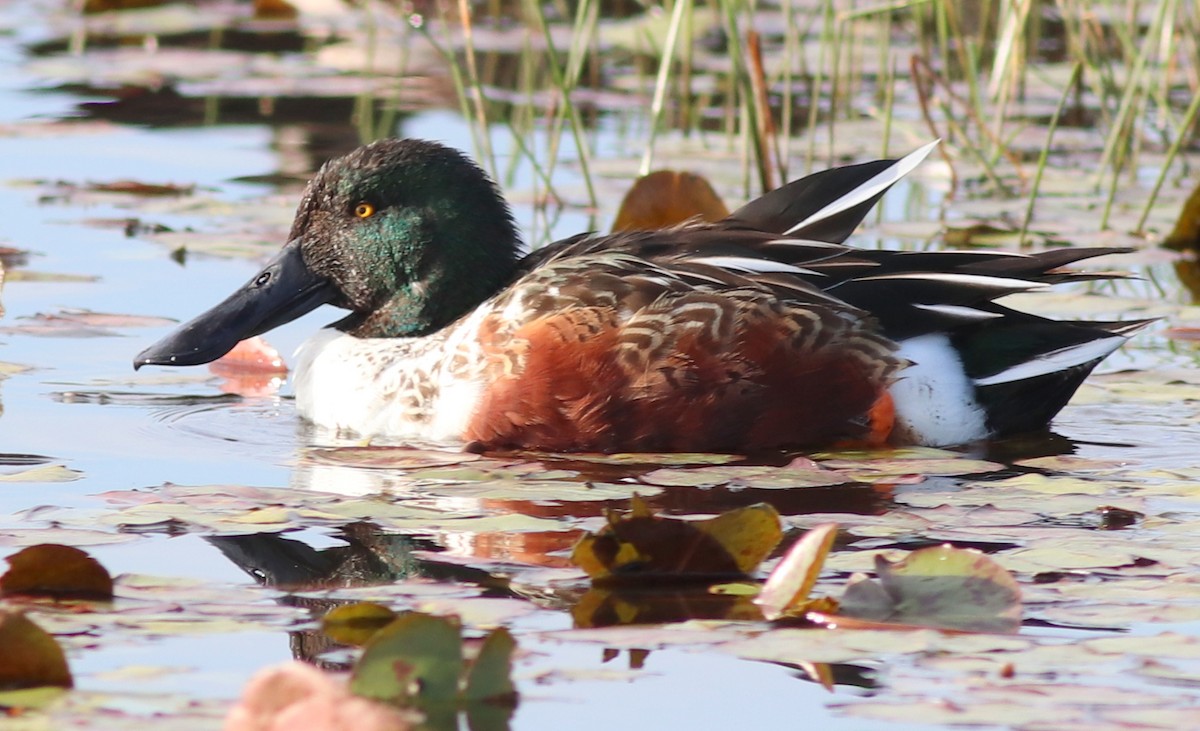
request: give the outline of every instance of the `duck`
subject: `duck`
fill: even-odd
[[[1077,271],[1069,265],[1127,248],[1056,248],[1032,253],[975,250],[905,251],[857,248],[844,243],[886,191],[920,164],[937,142],[900,157],[824,169],[769,192],[716,221],[689,220],[672,226],[607,234],[582,233],[525,253],[510,207],[495,182],[463,152],[433,141],[394,138],[377,141],[324,164],[306,186],[285,246],[239,290],[135,356],[134,367],[199,365],[218,359],[243,339],[257,336],[328,303],[349,312],[299,346],[293,380],[297,413],[318,427],[355,438],[452,443],[466,449],[565,452],[750,452],[842,446],[953,446],[1045,429],[1094,368],[1148,322],[1057,320],[1013,309],[1001,298],[1069,282],[1124,276]]]

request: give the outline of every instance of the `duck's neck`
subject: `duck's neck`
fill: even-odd
[[[338,323],[337,328],[359,338],[421,337],[436,332],[473,310],[508,284],[514,275],[516,264],[511,258],[474,263],[456,259],[431,266],[420,278],[403,285],[381,304],[369,312],[355,313]]]

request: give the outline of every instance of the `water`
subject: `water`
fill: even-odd
[[[428,508],[449,516],[481,514],[557,520],[554,529],[541,532],[411,529],[407,538],[383,536],[348,520],[349,528],[321,522],[261,542],[209,541],[205,530],[153,527],[137,535],[102,528],[118,542],[85,545],[112,572],[191,580],[277,609],[293,606],[292,593],[271,586],[296,569],[323,576],[353,566],[328,592],[314,587],[299,598],[311,602],[342,597],[337,591],[355,583],[388,585],[411,574],[431,575],[470,598],[484,591],[513,597],[504,580],[515,574],[541,590],[535,563],[564,564],[562,528],[596,527],[603,507],[624,506],[624,501],[567,503],[449,497],[404,483],[404,477],[340,466],[312,467],[300,452],[314,437],[296,417],[289,390],[239,400],[211,400],[221,394],[221,381],[202,368],[132,372],[132,357],[168,327],[116,327],[114,337],[45,337],[20,332],[0,334],[0,361],[29,369],[0,381],[0,452],[43,455],[83,474],[77,481],[14,483],[0,486],[0,548],[8,554],[46,528],[39,509],[59,508],[101,520],[118,509],[109,493],[166,491],[168,484],[291,487],[298,494],[340,493],[373,496],[385,484],[397,504]],[[44,22],[53,4],[0,7],[0,244],[31,251],[27,262],[8,273],[0,325],[20,328],[38,314],[75,308],[178,320],[190,319],[257,271],[260,257],[192,254],[180,265],[153,236],[127,235],[124,224],[131,217],[178,231],[237,231],[236,217],[266,211],[259,229],[281,244],[298,188],[294,182],[264,183],[264,175],[302,177],[320,162],[321,152],[354,145],[351,121],[264,118],[260,123],[113,123],[83,117],[79,103],[100,97],[46,89],[54,84],[25,74],[28,44],[50,35]],[[881,651],[897,668],[880,672],[885,684],[871,689],[840,681],[833,696],[798,670],[695,647],[652,648],[642,667],[629,668],[633,655],[604,660],[603,643],[573,642],[561,632],[571,625],[560,596],[534,596],[529,615],[513,621],[527,654],[517,663],[523,700],[513,721],[517,729],[660,728],[674,722],[706,727],[794,728],[804,722],[832,729],[927,728],[935,723],[871,721],[846,715],[835,706],[900,692],[911,682],[970,684],[964,678],[983,676],[936,674],[904,651]],[[197,634],[100,632],[94,647],[73,643],[69,657],[82,691],[122,694],[131,683],[110,673],[135,665],[167,665],[176,668],[136,687],[137,691],[231,700],[255,670],[290,658],[321,659],[305,643],[320,644],[310,620],[320,615],[301,608],[264,623]],[[1200,439],[1190,401],[1166,400],[1079,403],[1062,413],[1055,430],[1065,439],[1021,448],[1139,464],[1146,468],[1193,469]],[[808,491],[670,489],[657,498],[669,511],[702,514],[768,498],[787,516],[818,512],[881,516],[907,491],[942,490],[952,496],[961,479],[906,486]],[[527,230],[563,235],[604,225],[613,211],[586,211],[578,202],[543,220],[530,204],[536,177],[526,164],[513,177],[518,217]],[[160,202],[79,193],[65,199],[42,199],[59,190],[53,180],[77,184],[129,180],[197,186],[192,198]],[[419,109],[398,118],[396,134],[445,140],[468,149],[471,129],[454,111]],[[1113,361],[1110,371],[1132,366],[1166,369],[1194,365],[1194,354],[1144,339]],[[287,355],[315,329],[340,315],[328,307],[270,334],[270,343]],[[895,191],[885,209],[886,220],[930,210],[940,197]],[[616,117],[600,120],[599,155],[618,158],[629,149]],[[1157,496],[1148,505],[1167,505],[1180,523],[1195,519],[1196,509],[1189,496]],[[97,281],[17,281],[14,270],[98,277]],[[561,165],[555,183],[577,193],[582,189],[577,166]],[[595,467],[595,479],[619,483],[637,472]],[[1186,582],[1194,567],[1164,564],[1164,575]],[[1170,296],[1164,299],[1184,303],[1183,289],[1168,271]],[[1095,683],[1088,670],[1075,665],[1062,676]],[[504,129],[492,130],[501,152],[510,138]],[[1196,638],[1195,623],[1170,626]],[[187,606],[187,592],[163,595]],[[1187,692],[1171,699],[1181,705],[1195,700]],[[870,659],[868,676],[887,662]],[[1146,293],[1122,284],[1125,297]],[[231,617],[246,607],[230,599]]]

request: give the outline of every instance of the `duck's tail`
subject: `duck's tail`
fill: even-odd
[[[971,279],[1012,282],[1014,291],[1023,282],[1028,290],[1062,282],[1122,277],[1114,273],[1084,273],[1065,271],[1059,268],[1084,259],[1128,250],[1095,248],[1054,250],[1026,255],[997,255],[945,272],[903,271],[871,277],[870,303],[863,296],[851,297],[857,304],[869,306],[899,346],[898,355],[914,364],[902,370],[890,391],[896,404],[900,440],[933,445],[946,445],[1042,429],[1065,405],[1096,366],[1152,320],[1111,321],[1059,321],[1015,310],[992,300],[1005,292],[987,293],[979,283],[974,298],[949,298],[945,277],[961,278],[961,286],[969,292]],[[888,296],[888,289],[898,284],[911,288],[923,278],[929,278],[927,294],[940,293],[943,297]],[[899,306],[883,307],[877,300],[888,300]]]

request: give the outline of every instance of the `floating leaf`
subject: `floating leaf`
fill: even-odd
[[[1182,207],[1172,231],[1163,241],[1163,246],[1172,249],[1182,251],[1188,250],[1200,251],[1200,186],[1196,186]]]
[[[388,469],[421,469],[462,464],[482,459],[479,454],[419,449],[403,447],[381,446],[355,446],[347,447],[313,448],[305,451],[305,456],[316,463],[335,464],[358,467]]]
[[[192,194],[196,187],[192,185],[182,186],[171,184],[154,184],[144,183],[132,180],[118,180],[110,182],[88,183],[86,187],[91,191],[151,197],[168,196],[182,196]]]
[[[1019,242],[1019,232],[1009,227],[1002,229],[986,222],[978,222],[964,226],[948,227],[942,233],[944,243],[948,246],[961,248],[968,247],[999,247],[1010,246]]]
[[[116,335],[110,328],[147,327],[157,327],[175,324],[175,320],[167,318],[138,315],[128,315],[96,312],[84,309],[65,309],[53,314],[41,313],[25,318],[20,318],[21,324],[5,327],[0,332],[41,336],[74,337],[100,337]]]
[[[838,525],[833,523],[824,523],[813,527],[794,545],[771,573],[755,601],[761,608],[766,619],[773,620],[791,614],[803,614],[808,597],[820,574],[823,565],[837,535]]]
[[[26,470],[0,475],[0,482],[34,482],[45,483],[74,481],[83,477],[83,472],[68,468],[60,464],[51,464],[34,467]]]
[[[96,282],[100,280],[100,276],[69,273],[46,272],[22,269],[8,273],[7,280],[13,282],[42,283],[85,283]]]
[[[512,666],[512,657],[516,647],[515,641],[511,633],[505,627],[495,629],[485,638],[467,673],[463,698],[468,702],[485,702],[509,705],[515,704],[517,692],[511,678]]]
[[[714,453],[654,453],[640,452],[631,453],[590,454],[584,453],[567,455],[557,454],[544,456],[562,461],[609,465],[651,465],[655,466],[672,465],[702,465],[725,464],[743,459],[737,455]]]
[[[728,209],[705,177],[693,173],[670,170],[659,170],[638,178],[623,199],[612,227],[613,231],[657,230],[679,224],[694,218],[711,222],[717,221],[729,215]]]
[[[775,548],[782,536],[779,515],[772,506],[760,504],[729,511],[706,521],[683,521],[652,514],[640,497],[634,496],[631,513],[622,517],[609,512],[607,526],[599,532],[585,536],[575,547],[570,558],[596,582],[611,581],[649,581],[670,577],[693,580],[745,575],[754,569]]]
[[[408,613],[400,616],[387,626],[377,632],[367,645],[355,666],[350,686],[352,692],[360,696],[404,705],[453,702],[457,698],[459,677],[463,667],[463,650],[459,623],[451,619],[420,613]]]
[[[321,623],[321,628],[324,633],[337,642],[344,644],[360,646],[366,644],[378,631],[392,622],[397,616],[396,612],[385,606],[371,602],[358,602],[358,603],[336,607],[325,614]]]
[[[73,681],[64,653],[54,638],[20,612],[0,609],[0,663],[0,689],[8,690],[52,686],[67,688],[72,687]]]
[[[113,581],[107,570],[97,561],[85,552],[77,548],[56,544],[40,544],[23,549],[7,558],[10,568],[0,579],[0,596],[45,596],[55,598],[77,598],[103,600],[111,600],[113,595]]]
[[[692,468],[688,469],[668,468],[658,469],[641,476],[640,480],[648,484],[666,486],[705,487],[734,484],[744,487],[767,489],[835,486],[851,482],[852,478],[843,473],[817,467],[778,467],[743,465]]]
[[[915,551],[894,564],[879,554],[875,558],[878,582],[859,575],[851,579],[841,600],[841,614],[855,618],[983,632],[1014,632],[1019,628],[1021,607],[1020,588],[1011,574],[998,564],[980,552],[944,545]]]

